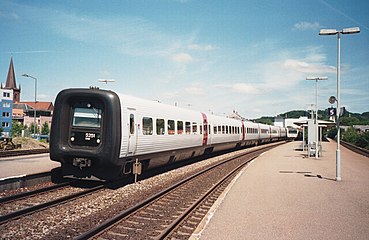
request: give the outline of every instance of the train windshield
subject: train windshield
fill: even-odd
[[[289,133],[293,133],[297,134],[297,129],[289,129]]]
[[[75,109],[74,107],[73,122],[73,126],[78,127],[88,127],[99,128],[101,125],[101,116],[102,110],[98,108],[90,107],[91,108],[85,107],[87,108],[80,107],[76,107]]]

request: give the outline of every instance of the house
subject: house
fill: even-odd
[[[5,86],[1,83],[0,87],[1,91],[1,100],[2,102],[0,108],[1,113],[0,118],[1,123],[0,127],[4,125],[3,129],[9,130],[9,134],[12,126],[12,120],[18,121],[30,128],[32,123],[36,123],[40,130],[46,121],[51,127],[51,121],[53,109],[54,108],[52,102],[30,101],[20,102],[21,86],[17,87],[14,67],[13,58],[11,57],[8,73],[6,81]],[[7,95],[7,97],[2,97],[3,93]],[[1,117],[3,113],[5,117]],[[6,107],[2,106],[5,105]]]
[[[0,137],[10,137],[10,133],[12,126],[12,117],[13,97],[13,91],[8,89],[0,89],[0,129],[1,129],[0,133]]]

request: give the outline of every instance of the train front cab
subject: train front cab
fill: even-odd
[[[120,101],[118,96],[113,92],[91,88],[89,89],[67,89],[60,92],[56,98],[50,136],[50,158],[55,161],[61,162],[62,175],[71,175],[75,177],[82,178],[94,176],[101,179],[109,179],[114,178],[120,173],[121,169],[118,160],[120,148],[121,134],[121,116]]]

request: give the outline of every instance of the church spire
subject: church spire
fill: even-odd
[[[15,76],[15,74],[13,62],[13,58],[11,56],[10,64],[7,77],[6,83],[4,89],[12,89],[13,91],[13,102],[20,102],[20,88],[17,88]]]

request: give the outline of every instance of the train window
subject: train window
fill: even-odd
[[[226,127],[226,134],[229,134],[229,130],[228,126],[224,126]]]
[[[164,119],[156,119],[156,131],[157,135],[164,135],[165,131],[165,124]]]
[[[218,126],[218,131],[220,135],[222,132],[222,127],[220,126]]]
[[[225,126],[223,124],[222,129],[222,133],[225,134]]]
[[[232,134],[235,134],[235,128],[236,127],[232,126]]]
[[[213,130],[214,134],[217,134],[217,125],[216,127],[215,125]]]
[[[177,132],[178,134],[182,134],[183,132],[183,121],[177,121]]]
[[[197,124],[198,123],[194,122],[192,124],[192,131],[195,135],[197,132]]]
[[[142,125],[143,127],[142,126],[142,131],[144,135],[152,135],[153,133],[153,122],[152,118],[147,117],[143,117]]]
[[[208,134],[211,134],[211,125],[209,124],[210,125],[206,125],[206,129],[208,132]],[[204,128],[204,130],[205,130],[205,129]]]
[[[191,134],[191,122],[185,122],[185,130],[186,134]]]
[[[202,125],[200,125],[200,134],[202,134]]]
[[[88,127],[99,128],[101,125],[101,119],[102,111],[101,109],[89,106],[85,107],[76,107],[74,108],[73,117],[73,126],[78,127]]]
[[[175,124],[174,120],[168,120],[168,134],[170,135],[174,135],[175,133]]]
[[[129,121],[130,126],[129,124],[130,130],[130,134],[134,134],[134,123],[135,125],[134,120],[134,114],[130,114],[130,123]]]

